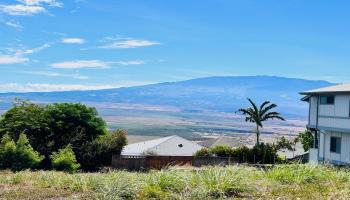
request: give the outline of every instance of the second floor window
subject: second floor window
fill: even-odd
[[[335,97],[333,96],[321,96],[320,99],[320,104],[323,105],[333,105],[335,101]]]

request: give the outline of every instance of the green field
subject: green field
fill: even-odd
[[[293,164],[289,165],[282,165],[266,170],[244,166],[220,167],[211,167],[196,169],[192,168],[182,169],[173,168],[161,171],[137,172],[118,171],[105,173],[82,173],[72,174],[50,171],[41,171],[33,172],[27,171],[14,173],[6,171],[0,172],[0,199],[238,199],[284,199],[348,199],[350,195],[350,171],[326,166]]]

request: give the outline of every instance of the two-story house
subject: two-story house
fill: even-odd
[[[314,145],[310,152],[310,161],[321,162],[327,162],[335,164],[344,165],[350,164],[350,84],[342,84],[299,93],[306,96],[302,100],[309,103],[308,129],[314,133]]]

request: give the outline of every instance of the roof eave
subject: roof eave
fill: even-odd
[[[303,95],[310,95],[308,96],[314,95],[318,95],[333,94],[350,94],[350,91],[327,91],[315,92],[311,91],[309,92],[301,92],[298,94]]]
[[[305,97],[301,98],[301,101],[305,101],[308,102],[310,98],[310,95],[306,95],[308,96],[303,96]]]

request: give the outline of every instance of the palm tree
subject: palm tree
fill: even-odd
[[[281,117],[280,113],[272,111],[271,113],[271,110],[277,107],[277,105],[272,103],[269,102],[271,101],[265,101],[265,102],[261,104],[259,108],[258,107],[252,100],[248,98],[249,103],[250,101],[251,107],[247,108],[246,109],[242,108],[237,111],[238,112],[244,115],[245,115],[245,121],[247,122],[251,122],[256,124],[257,144],[259,144],[259,139],[260,133],[259,128],[263,128],[263,126],[262,122],[269,120],[278,119],[284,121],[286,120],[282,117]]]

